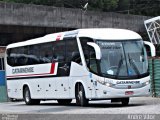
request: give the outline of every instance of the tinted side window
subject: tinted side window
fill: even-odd
[[[87,42],[93,42],[93,39],[84,37],[81,37],[80,40],[83,51],[87,66],[92,72],[97,73],[98,71],[97,66],[97,62],[95,54],[95,52],[94,48],[88,45],[87,46]]]
[[[40,64],[40,58],[39,60],[40,52],[40,45],[33,45],[29,46],[25,46],[21,47],[13,48],[7,50],[7,63],[11,66],[20,66],[27,65]]]
[[[37,45],[31,45],[29,46],[28,55],[28,60],[27,65],[40,64],[41,63],[40,58],[41,47],[38,43]]]
[[[12,66],[13,66],[14,62],[14,59],[15,58],[11,57],[11,49],[8,49],[6,53],[7,53],[7,63]]]
[[[65,60],[65,41],[57,41],[59,42],[54,42],[53,45],[52,51],[53,53],[52,62],[64,62]]]
[[[17,48],[17,52],[16,57],[17,58],[16,65],[21,65],[19,66],[23,65],[22,66],[27,64],[28,58],[28,48],[26,45],[25,47],[21,47]]]
[[[40,59],[42,62],[43,63],[51,63],[52,62],[53,52],[53,43],[43,43],[45,44],[41,44],[41,49],[40,53],[41,51]]]
[[[26,65],[41,64],[55,62],[64,62],[65,60],[65,41],[60,41],[56,42],[56,41],[54,42],[50,42],[46,43],[38,44],[27,46],[20,47],[8,49],[7,52],[7,63],[11,66],[21,66]]]
[[[72,61],[77,63],[80,64],[81,64],[81,59],[79,51],[77,42],[76,38],[68,38],[64,39],[66,40],[66,61],[68,62]]]
[[[84,55],[87,65],[89,64],[90,51],[92,50],[93,51],[95,50],[89,46],[88,44],[87,46],[87,42],[93,42],[93,39],[84,37],[81,37],[80,40],[82,48]]]
[[[20,65],[18,66],[25,65],[26,64],[28,59],[27,60],[28,51],[28,47],[16,47],[18,48],[14,48],[7,50],[7,56],[8,54],[7,58],[8,64],[12,66],[17,66]]]

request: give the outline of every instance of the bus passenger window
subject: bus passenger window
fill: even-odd
[[[41,44],[41,53],[40,58],[43,63],[51,63],[52,59],[53,53],[52,49],[53,47],[52,43],[44,43],[46,44]]]
[[[40,57],[39,59],[40,52],[40,48],[41,50],[40,45],[36,44],[38,45],[33,45],[29,46],[28,57],[28,63],[27,64],[29,65],[40,64]]]
[[[8,49],[6,53],[7,53],[7,61],[8,65],[13,66],[14,64],[14,57],[11,56],[11,49]]]
[[[72,52],[72,54],[71,61],[81,64],[81,60],[80,53],[78,52]]]
[[[75,62],[81,65],[82,63],[81,64],[81,59],[78,47],[76,38],[65,38],[66,42],[66,57],[67,55],[66,60],[68,62],[72,62],[70,61]]]
[[[95,52],[94,48],[91,47],[87,45],[87,42],[93,42],[93,39],[85,37],[82,37],[80,38],[81,44],[83,51],[87,66],[90,70],[91,71],[95,73],[98,73],[97,66],[97,61],[95,56]]]
[[[59,41],[54,43],[52,48],[53,52],[52,58],[52,62],[64,62],[65,60],[65,42],[63,41]]]

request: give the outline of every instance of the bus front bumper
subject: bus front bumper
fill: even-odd
[[[96,98],[102,99],[117,98],[133,97],[148,96],[150,96],[151,95],[150,90],[150,85],[147,85],[141,88],[131,89],[117,89],[109,87],[104,86],[102,87],[104,88],[99,91],[97,91]]]

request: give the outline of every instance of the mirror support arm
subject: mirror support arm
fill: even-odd
[[[100,47],[95,43],[91,42],[87,42],[88,45],[94,48],[96,55],[96,59],[100,60],[102,56]]]
[[[151,56],[154,57],[156,56],[156,52],[155,47],[151,42],[145,41],[144,40],[144,44],[148,45],[150,48],[151,52]]]

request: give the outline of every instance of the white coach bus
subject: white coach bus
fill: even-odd
[[[146,51],[143,43],[145,43],[150,46],[152,52],[152,56],[155,56],[155,48],[151,43],[143,41],[140,35],[130,30],[106,28],[107,29],[100,29],[81,29],[70,31],[51,34],[38,38],[22,42],[11,44],[7,46],[6,57],[6,72],[8,96],[13,99],[24,99],[27,105],[39,104],[41,100],[57,100],[59,104],[69,104],[74,99],[76,99],[76,104],[82,106],[87,105],[90,100],[109,100],[122,102],[123,105],[128,105],[130,97],[145,96],[150,95],[150,79],[148,69],[148,64]]]

